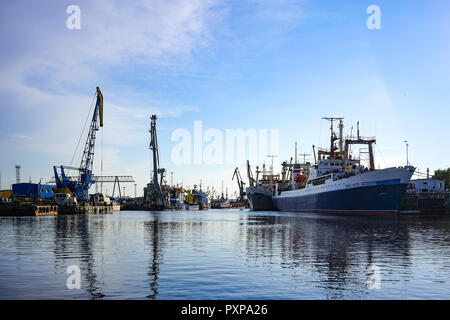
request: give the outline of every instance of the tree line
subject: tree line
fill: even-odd
[[[434,179],[443,180],[445,181],[445,189],[450,189],[450,168],[446,169],[441,169],[435,170],[434,174],[432,178]]]

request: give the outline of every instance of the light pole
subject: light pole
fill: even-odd
[[[135,190],[135,198],[137,198],[137,188],[136,190],[137,184],[134,184]]]
[[[409,165],[408,154],[408,150],[409,146],[408,141],[405,140],[404,142],[406,145],[406,165]]]
[[[125,198],[125,186],[123,186],[123,198]]]

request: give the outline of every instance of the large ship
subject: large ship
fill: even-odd
[[[295,173],[292,179],[292,185],[286,190],[277,187],[275,194],[272,199],[274,206],[281,211],[299,211],[303,212],[359,214],[394,214],[398,212],[401,201],[410,180],[415,170],[413,166],[397,167],[375,170],[373,151],[373,145],[376,141],[374,137],[364,138],[359,136],[359,123],[356,137],[351,136],[343,137],[343,118],[323,118],[331,122],[331,141],[329,150],[318,149],[318,160],[310,167],[307,179],[299,187]],[[351,145],[368,145],[369,167],[362,166],[361,159],[353,159],[350,153]],[[333,131],[333,124],[335,120],[339,120],[339,136]],[[314,158],[316,154],[314,149]]]

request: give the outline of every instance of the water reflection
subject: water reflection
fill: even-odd
[[[72,216],[59,216],[56,221],[54,256],[55,254],[55,267],[58,269],[72,264],[79,265],[83,277],[82,284],[87,283],[86,292],[94,299],[101,299],[105,295],[101,292],[102,284],[98,279],[95,269],[95,259],[102,255],[94,251],[95,236],[102,237],[104,224],[103,220],[97,221],[93,227],[91,226],[92,222],[89,216],[79,215],[81,216],[74,215]]]
[[[9,298],[142,299],[302,299],[391,298],[430,297],[449,298],[450,288],[447,272],[450,265],[450,218],[397,217],[383,218],[324,216],[311,214],[279,213],[259,213],[231,210],[211,210],[207,212],[123,212],[118,214],[102,216],[66,216],[0,220],[0,286],[0,298]],[[67,290],[64,285],[67,278],[66,269],[68,265],[79,265],[82,277],[82,291]],[[367,268],[374,265],[380,266],[382,273],[382,290],[376,291],[366,288]]]
[[[146,297],[152,299],[156,299],[158,292],[159,263],[161,258],[162,252],[162,247],[161,249],[159,226],[160,224],[159,219],[157,214],[156,214],[153,221],[144,222],[145,238],[146,242],[149,247],[150,251],[150,259],[148,275],[150,278],[150,287],[151,293]]]
[[[316,271],[316,276],[313,285],[325,288],[327,298],[342,298],[343,291],[349,288],[361,294],[367,292],[366,284],[363,280],[368,267],[375,264],[383,266],[391,265],[402,266],[403,277],[407,277],[411,268],[410,253],[410,238],[408,224],[401,223],[397,217],[384,219],[325,216],[312,215],[304,216],[293,214],[287,214],[286,216],[258,215],[252,216],[248,223],[246,248],[248,257],[257,263],[264,263],[264,257],[279,255],[281,267],[293,269],[299,268],[306,272]]]

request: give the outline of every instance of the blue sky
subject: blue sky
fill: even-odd
[[[156,112],[162,166],[174,172],[174,180],[191,186],[201,181],[220,190],[222,179],[231,192],[237,189],[231,178],[235,165],[175,165],[171,160],[171,151],[176,144],[171,138],[172,132],[180,127],[193,132],[194,121],[202,120],[204,130],[214,127],[225,134],[225,129],[278,129],[280,138],[278,163],[293,156],[295,140],[299,142],[299,152],[311,153],[311,145],[328,146],[328,124],[320,119],[325,116],[345,116],[346,132],[360,120],[362,134],[377,136],[376,167],[405,165],[405,139],[410,143],[410,162],[422,171],[450,167],[450,151],[447,143],[450,93],[450,3],[446,1],[330,1],[311,0],[296,1],[103,1],[18,1],[2,3],[0,13],[0,35],[2,46],[0,53],[0,167],[3,189],[15,181],[14,164],[22,164],[22,180],[46,181],[51,178],[53,165],[70,164],[97,85],[101,87],[105,102],[105,128],[98,136],[95,160],[95,173],[100,175],[101,144],[103,140],[103,175],[132,174],[138,182],[138,195],[150,177],[148,117]],[[81,30],[66,29],[66,8],[74,3],[81,8]],[[377,4],[381,10],[381,30],[369,30],[366,25],[368,5]],[[245,177],[245,167],[241,165],[241,171]],[[128,195],[134,187],[128,185]]]

